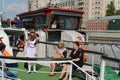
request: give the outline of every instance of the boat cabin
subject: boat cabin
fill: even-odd
[[[20,18],[22,22],[22,27],[27,28],[25,29],[36,28],[34,29],[38,28],[41,28],[46,27],[50,30],[54,29],[61,30],[78,30],[81,25],[81,21],[83,12],[83,10],[73,10],[65,8],[43,8],[45,9],[41,9],[33,11],[27,12],[20,14],[16,15],[19,17],[20,17]]]

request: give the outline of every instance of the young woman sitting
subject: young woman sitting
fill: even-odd
[[[54,55],[53,54],[53,58],[66,58],[67,56],[67,51],[64,44],[64,41],[59,41],[58,44],[58,48]],[[48,75],[50,76],[54,76],[55,75],[56,65],[58,64],[54,63],[49,64],[51,65],[52,70],[50,74]]]

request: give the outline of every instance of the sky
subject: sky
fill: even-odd
[[[4,10],[3,9],[3,0],[0,0],[0,12],[3,12],[4,11],[3,16],[4,19],[11,18],[9,19],[14,19],[14,18],[16,15],[27,11],[28,7],[27,6],[27,1],[29,0],[4,0]]]

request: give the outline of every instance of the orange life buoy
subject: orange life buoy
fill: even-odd
[[[88,57],[88,53],[86,52],[84,52],[83,59],[84,62],[86,62]],[[86,50],[85,46],[83,45],[82,44],[79,48],[83,50]]]

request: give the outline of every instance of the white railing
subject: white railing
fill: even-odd
[[[40,64],[47,63],[70,63],[70,69],[69,76],[69,80],[72,80],[72,65],[74,65],[84,73],[85,73],[86,77],[86,80],[95,80],[95,78],[94,77],[90,75],[81,68],[74,63],[73,62],[71,59],[59,59],[45,58],[36,58],[38,59],[32,58],[21,58],[17,57],[19,58],[7,57],[0,57],[1,62],[2,60],[2,80],[4,80],[4,76],[5,78],[4,73],[4,67],[3,69],[4,65],[3,66],[4,62],[3,64],[4,60],[5,62],[8,61],[15,62],[13,61],[20,62],[25,62],[36,63]],[[37,73],[49,73],[51,72],[43,71],[41,71],[39,72]],[[16,69],[12,68],[13,70],[20,71],[26,71],[24,70]],[[16,80],[21,80],[17,78],[14,80],[18,79]],[[60,72],[55,72],[58,73],[62,73]]]

